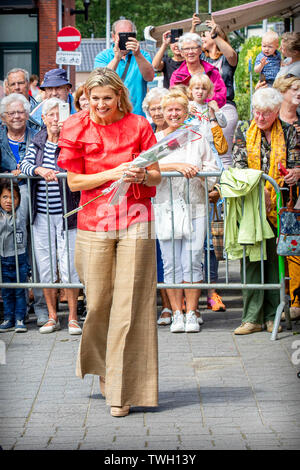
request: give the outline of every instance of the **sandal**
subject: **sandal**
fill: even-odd
[[[128,415],[129,414],[130,406],[128,405],[126,405],[122,407],[116,406],[111,406],[111,416],[118,417],[123,417]]]
[[[58,319],[57,321],[52,318],[50,318],[40,329],[39,327],[39,332],[43,334],[47,333],[51,333],[55,331],[60,330],[60,323]]]
[[[172,322],[171,321],[172,310],[168,309],[169,308],[164,308],[161,312],[159,319],[157,320],[157,324],[160,325],[168,325]]]
[[[80,335],[82,334],[82,330],[77,320],[70,320],[68,324],[68,330],[70,335]]]

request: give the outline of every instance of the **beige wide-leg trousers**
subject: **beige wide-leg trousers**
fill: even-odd
[[[77,360],[76,375],[83,378],[85,374],[93,374],[105,377],[106,383],[106,402],[111,406],[158,406],[158,365],[156,311],[156,264],[155,241],[151,236],[151,223],[138,223],[130,226],[128,231],[117,231],[112,237],[112,232],[94,232],[77,230],[75,265],[81,281],[85,286],[88,313],[84,325]]]

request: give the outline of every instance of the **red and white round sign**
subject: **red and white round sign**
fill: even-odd
[[[57,42],[59,46],[62,50],[67,51],[73,51],[78,48],[81,42],[81,34],[76,28],[69,26],[63,28],[58,32],[57,37]]]

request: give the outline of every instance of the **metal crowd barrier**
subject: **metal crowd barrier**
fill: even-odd
[[[169,289],[185,289],[190,288],[197,289],[240,290],[271,290],[275,289],[280,291],[280,303],[277,308],[271,340],[276,340],[282,312],[285,311],[287,323],[287,328],[291,330],[291,325],[288,306],[285,291],[285,279],[284,258],[279,255],[279,282],[274,284],[264,284],[264,277],[263,242],[261,242],[261,282],[257,284],[247,284],[246,273],[246,248],[243,249],[243,257],[241,262],[244,282],[231,282],[229,274],[229,260],[226,252],[224,252],[225,274],[225,282],[219,283],[210,282],[210,220],[209,215],[210,207],[208,191],[207,177],[220,177],[221,172],[199,172],[196,176],[201,176],[204,180],[206,208],[206,240],[207,248],[206,252],[207,260],[207,282],[195,283],[175,283],[174,246],[174,216],[172,211],[172,235],[173,257],[173,278],[174,282],[169,284],[161,283],[156,284],[158,289],[168,288]],[[34,287],[41,288],[83,288],[84,286],[80,283],[65,283],[53,281],[53,272],[50,237],[49,222],[49,211],[48,214],[48,237],[51,265],[52,282],[47,284],[38,282],[37,271],[35,263],[34,240],[32,224],[31,188],[33,179],[42,179],[39,177],[29,177],[21,174],[18,178],[27,179],[28,200],[29,206],[30,248],[30,253],[32,261],[32,279],[25,283],[20,283],[18,260],[17,254],[16,227],[14,223],[15,238],[14,236],[17,279],[17,283],[6,283],[2,282],[1,264],[0,267],[0,288],[30,288]],[[282,205],[281,191],[276,181],[271,178],[267,175],[263,173],[262,180],[267,180],[274,186],[277,196],[277,213]],[[177,172],[162,172],[162,176],[169,178],[169,188],[172,197],[172,181],[171,177],[183,177],[181,173]],[[56,176],[63,179],[63,196],[66,208],[66,173],[60,173]],[[68,256],[68,275],[70,281],[70,270],[68,232],[68,227],[66,233]],[[187,178],[186,193],[186,200],[189,204],[190,196],[190,182]],[[0,174],[0,178],[7,178],[11,179],[11,185],[15,177],[8,173]],[[261,196],[262,186],[260,183],[260,201],[259,208],[261,217]],[[223,216],[226,224],[226,204],[224,204]],[[192,277],[192,258],[190,255],[190,268]],[[48,207],[48,191],[46,188],[46,199]],[[68,219],[65,219],[68,226]]]

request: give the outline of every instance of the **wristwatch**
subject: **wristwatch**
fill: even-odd
[[[214,39],[218,36],[218,34],[216,31],[212,36],[211,34],[211,38]]]

